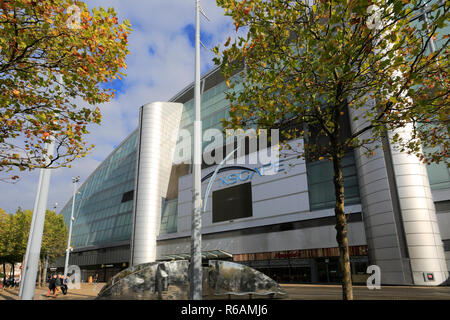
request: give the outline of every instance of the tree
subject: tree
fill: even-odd
[[[6,252],[6,239],[7,235],[8,221],[9,217],[7,213],[1,208],[0,209],[0,257],[4,256]]]
[[[128,52],[128,35],[131,30],[128,20],[120,24],[113,9],[94,8],[91,14],[83,1],[55,0],[36,1],[32,0],[0,0],[0,170],[4,173],[16,168],[22,171],[43,167],[53,168],[61,166],[68,166],[74,159],[85,156],[93,146],[88,146],[84,136],[88,133],[88,125],[94,123],[99,124],[101,120],[101,112],[95,105],[109,101],[114,95],[113,90],[107,88],[104,84],[110,82],[124,74],[122,70],[127,67],[124,61]],[[55,155],[47,155],[45,144],[49,142],[52,135],[56,141]],[[16,180],[18,176],[14,175],[3,179],[7,181]],[[75,99],[78,103],[82,102],[83,106],[77,106]]]
[[[5,263],[10,263],[14,269],[14,263],[22,262],[26,252],[32,216],[32,210],[23,210],[19,208],[14,215],[6,213],[4,210],[0,209],[0,261],[3,265],[4,272],[5,274]],[[66,247],[68,235],[68,229],[65,223],[63,215],[58,215],[53,211],[47,210],[46,212],[40,256],[40,274],[42,274],[45,260],[48,256],[49,261],[53,261],[55,258],[64,254]]]
[[[52,260],[59,256],[63,255],[65,252],[67,243],[68,235],[68,229],[65,223],[63,215],[58,215],[53,211],[47,210],[45,220],[43,237],[41,251],[41,257],[44,258],[48,256],[50,260]]]
[[[230,121],[224,121],[225,127],[234,128],[254,126],[261,128],[280,128],[285,141],[300,136],[304,141],[302,148],[287,147],[309,160],[327,160],[333,163],[335,196],[336,238],[339,247],[344,299],[353,299],[346,219],[344,209],[344,187],[342,169],[343,153],[362,147],[368,156],[381,145],[377,142],[391,132],[391,142],[400,150],[417,156],[426,163],[445,161],[448,165],[449,126],[448,57],[448,35],[438,33],[450,18],[448,1],[440,6],[436,1],[402,0],[371,1],[379,8],[374,12],[370,2],[351,0],[315,1],[313,6],[307,5],[308,1],[216,0],[234,22],[237,30],[245,27],[246,35],[237,37],[233,44],[229,37],[222,50],[219,45],[214,50],[216,54],[215,63],[221,66],[228,85],[231,89],[240,82],[242,90],[231,90],[226,94],[231,104]],[[426,24],[417,18],[428,3],[433,10]],[[345,132],[345,120],[363,124],[349,132]],[[433,52],[428,50],[431,40],[438,40],[442,46]],[[242,71],[234,83],[230,83],[231,77],[241,67]]]
[[[5,263],[10,263],[11,265],[12,276],[14,276],[14,267],[15,263],[22,262],[24,255],[25,255],[29,231],[31,223],[32,212],[28,210],[23,211],[20,207],[15,214],[8,214],[1,210],[0,211],[0,225],[1,229],[0,234],[0,260],[3,265],[4,273],[6,273]]]
[[[66,248],[68,236],[68,229],[65,223],[63,215],[58,215],[53,211],[47,210],[45,219],[41,250],[40,255],[40,264],[39,275],[40,281],[37,281],[42,284],[43,280],[43,273],[45,266],[45,262],[47,258],[49,262],[53,261],[58,257],[64,255]]]
[[[6,267],[7,247],[7,241],[9,229],[9,223],[10,215],[5,212],[4,210],[0,208],[0,262],[3,266],[3,282],[7,281],[6,280]]]
[[[8,251],[8,258],[13,267],[15,263],[22,262],[26,252],[29,233],[32,218],[32,214],[33,214],[31,210],[22,210],[20,207],[12,217],[9,230],[10,230],[9,238]]]

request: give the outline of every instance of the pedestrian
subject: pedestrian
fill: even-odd
[[[96,274],[94,280],[95,283],[98,283],[98,274]]]
[[[68,290],[67,290],[68,288],[67,284],[68,282],[68,278],[64,278],[64,276],[62,275],[59,276],[61,283],[61,290],[64,295],[66,295]]]
[[[56,278],[56,284],[55,282],[56,287],[56,291],[57,293],[61,291],[61,284],[62,286],[61,276],[59,273]]]
[[[49,284],[49,289],[46,296],[49,297],[50,292],[52,291],[53,293],[53,297],[56,297],[56,283],[57,277],[55,273],[51,279],[50,277]]]

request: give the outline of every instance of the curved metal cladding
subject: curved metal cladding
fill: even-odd
[[[414,285],[438,285],[446,283],[448,276],[443,244],[437,220],[436,211],[432,196],[428,177],[426,167],[417,157],[397,150],[391,145],[392,162],[395,175],[395,179],[403,223],[403,227],[408,248]],[[406,139],[410,137],[412,128],[406,125],[405,127],[395,131]],[[390,138],[394,134],[389,131]]]
[[[374,142],[385,149],[378,148],[370,158],[364,155],[362,150],[355,150],[358,176],[361,188],[361,201],[363,209],[363,215],[369,253],[369,262],[380,267],[382,284],[408,284],[436,286],[446,282],[448,275],[444,253],[429,182],[425,165],[415,157],[399,151],[389,142],[394,132],[389,132],[383,142]],[[359,120],[350,122],[354,132],[362,128],[367,123],[364,119],[365,109],[349,110],[351,119],[358,116]],[[404,136],[409,134],[409,128],[395,131]],[[366,131],[360,139],[371,138],[371,133]],[[369,103],[375,103],[369,99]]]
[[[189,296],[189,280],[188,275],[189,261],[185,260],[146,263],[126,269],[113,277],[102,289],[97,296],[96,300],[121,300],[125,299],[150,300],[186,300]],[[207,299],[221,299],[229,296],[252,295],[282,298],[288,294],[275,281],[264,274],[250,267],[227,261],[210,260],[208,268],[203,268],[203,296]]]
[[[210,296],[239,295],[255,295],[276,297],[281,298],[287,294],[285,290],[280,287],[278,283],[263,273],[256,270],[250,267],[236,263],[227,261],[211,260],[209,262],[207,283],[205,293]]]
[[[185,300],[189,298],[187,294],[189,289],[188,280],[188,269],[189,261],[179,260],[181,261],[163,262],[155,262],[142,264],[137,266],[128,268],[117,275],[106,284],[99,293],[96,300],[122,300],[126,299],[141,300],[155,300],[159,299],[170,300]]]
[[[364,225],[367,240],[369,260],[369,264],[374,264],[379,266],[381,270],[381,280],[382,284],[412,284],[412,279],[405,240],[403,235],[401,222],[397,204],[394,200],[396,191],[392,184],[390,184],[388,171],[386,157],[381,148],[381,142],[375,142],[380,148],[374,150],[374,154],[370,157],[365,156],[363,150],[359,149],[355,150],[355,156],[357,167],[357,172],[361,187],[360,192]],[[350,120],[358,116],[359,120],[351,121],[352,132],[357,131],[367,125],[367,121],[364,119],[365,107],[358,110],[349,108]],[[371,136],[371,132],[365,132],[360,139],[369,139]],[[375,102],[369,99],[368,104]]]
[[[183,108],[183,103],[154,102],[143,106],[140,111],[139,136],[139,142],[137,162],[136,182],[134,202],[133,227],[131,249],[131,266],[149,262],[154,262],[156,258],[156,239],[160,228],[162,198],[166,196],[171,170],[173,156]]]

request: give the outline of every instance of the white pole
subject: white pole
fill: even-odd
[[[29,235],[27,243],[27,247],[23,267],[22,265],[22,269],[21,280],[19,286],[19,296],[22,297],[23,289],[23,285],[26,273],[26,271],[28,263],[29,254],[31,239],[31,234],[33,234],[36,217],[37,207],[39,201],[39,197],[41,188],[42,180],[42,168],[39,175],[39,177],[38,186],[35,199],[32,218]]]
[[[193,207],[191,233],[191,249],[190,272],[190,300],[202,300],[202,278],[201,235],[201,178],[202,134],[201,111],[200,76],[200,1],[196,0],[196,11],[195,15],[196,19],[195,44],[195,89],[194,93],[195,107],[194,136],[193,177]]]
[[[427,7],[427,5],[426,3],[422,9],[421,9],[426,27],[427,30],[429,30],[429,26],[428,13],[430,12]],[[430,50],[433,54],[436,50],[436,48],[435,43],[432,37],[430,37],[429,42],[430,48]]]
[[[75,177],[77,178],[72,178],[73,186],[73,193],[72,204],[71,215],[69,225],[68,243],[67,244],[66,254],[64,268],[64,279],[66,278],[69,261],[70,252],[71,248],[71,239],[74,216],[75,201],[77,190],[77,182],[79,181],[79,177]]]
[[[40,253],[45,220],[46,209],[47,207],[48,194],[50,183],[51,169],[41,169],[40,176],[40,182],[38,190],[38,195],[36,200],[35,209],[33,213],[34,224],[31,225],[30,229],[29,240],[28,257],[24,273],[22,293],[22,300],[33,300],[37,276]],[[53,136],[49,136],[51,141],[47,146],[47,157],[54,154],[55,140]]]

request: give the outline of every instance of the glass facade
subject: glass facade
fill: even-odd
[[[334,208],[335,204],[335,193],[333,181],[333,168],[332,163],[327,160],[320,160],[322,161],[308,162],[306,163],[307,169],[308,191],[311,210],[317,210],[329,208]],[[360,203],[358,179],[353,152],[349,152],[344,156],[342,161],[343,167],[345,205],[348,205]]]
[[[436,190],[446,189],[450,188],[450,169],[448,166],[448,159],[444,159],[444,161],[438,164],[434,163],[426,166],[431,189]],[[439,29],[438,30],[435,43],[436,48],[439,49],[447,43],[447,39],[444,37],[450,33],[450,23],[444,27]],[[426,151],[432,151],[432,148],[427,148]],[[420,23],[423,23],[423,20],[420,20]]]
[[[225,82],[220,82],[219,84],[205,91],[202,95],[201,104],[202,128],[203,134],[206,130],[214,128],[219,130],[223,130],[222,119],[223,119],[228,117],[229,107],[229,103],[226,99],[226,95],[225,93],[227,89]],[[165,201],[161,218],[160,235],[177,232],[177,218],[178,212],[177,207],[178,203],[176,199],[172,199]],[[194,108],[194,98],[184,103],[183,111],[180,126],[180,128],[189,131],[191,138],[193,138]],[[203,149],[211,143],[210,141],[204,141],[202,147]],[[239,90],[240,86],[237,84],[234,90]],[[191,150],[193,150],[193,140],[191,140]]]
[[[80,189],[76,198],[74,214],[75,220],[73,225],[72,244],[76,248],[98,245],[105,245],[131,239],[132,226],[133,195],[135,184],[136,161],[138,142],[138,130],[135,130],[125,141],[114,150],[111,154],[95,171],[86,181]],[[202,111],[203,131],[212,128],[222,129],[221,119],[228,117],[229,104],[225,96],[226,86],[224,82],[220,83],[204,92],[202,96]],[[164,200],[161,218],[160,235],[170,233],[177,232],[177,199]],[[190,99],[184,105],[180,128],[188,130],[193,137],[194,105],[194,100]],[[72,207],[72,198],[61,211],[68,225]],[[203,147],[211,143],[206,141]]]
[[[177,199],[173,199],[171,200],[165,201],[161,217],[160,234],[165,234],[170,233],[177,232],[177,219],[178,207],[177,209],[178,204],[178,200]]]
[[[80,189],[76,199],[74,215],[76,219],[73,228],[72,243],[75,248],[109,244],[122,241],[130,240],[132,229],[133,196],[135,180],[136,161],[138,141],[138,130],[135,130],[122,144],[117,147],[86,181]],[[329,208],[334,206],[334,189],[332,181],[332,164],[324,160],[307,164],[308,181],[311,210]],[[229,103],[226,99],[226,84],[222,81],[202,94],[202,110],[203,132],[210,128],[223,129],[222,119],[228,117]],[[353,155],[351,152],[344,159],[344,175],[346,204],[359,203],[359,191]],[[177,232],[178,200],[172,198],[163,200],[163,209],[161,217],[160,235]],[[193,137],[194,100],[190,99],[184,103],[184,107],[180,127],[189,131]],[[68,224],[71,211],[72,201],[70,200],[62,211]],[[211,142],[205,141],[203,148]],[[235,90],[240,90],[240,86],[236,85]]]
[[[105,245],[131,239],[133,200],[138,140],[138,130],[135,130],[121,145],[117,147],[86,181],[80,189],[76,199],[74,216],[76,217],[73,228],[72,243],[76,248],[97,245]],[[332,163],[326,160],[306,163],[310,207],[312,211],[333,208],[335,203]],[[228,117],[229,105],[225,93],[227,89],[225,82],[221,81],[216,85],[202,93],[202,110],[203,132],[210,128],[223,129],[222,119]],[[346,205],[356,204],[360,203],[359,188],[357,174],[353,152],[348,152],[343,159],[343,168]],[[163,201],[161,218],[160,235],[177,232],[178,201],[177,196],[177,190],[173,190],[173,195]],[[450,170],[444,165],[435,165],[427,166],[432,189],[450,188]],[[181,121],[180,128],[188,130],[193,137],[194,105],[194,99],[185,101]],[[71,199],[62,211],[67,223],[69,220],[72,202]],[[189,164],[186,169],[177,174],[184,175],[190,172]],[[205,141],[202,148],[212,142]],[[241,86],[237,85],[234,90],[239,91]],[[177,172],[171,172],[176,176]]]
[[[223,130],[222,119],[228,118],[229,106],[229,101],[226,100],[226,95],[227,87],[224,81],[209,89],[202,94],[201,102],[202,122],[202,129],[204,133],[208,129],[214,128],[219,130]],[[180,128],[188,130],[193,138],[194,107],[194,98],[184,103],[184,107],[181,121]],[[240,91],[241,85],[236,84],[234,91]],[[210,142],[206,140],[203,144],[204,149]]]
[[[438,164],[433,163],[426,166],[429,180],[431,189],[433,190],[448,189],[450,188],[450,169],[445,161]]]
[[[112,243],[131,239],[131,234],[133,198],[128,195],[134,190],[138,135],[137,129],[121,144],[109,156],[94,172],[79,189],[76,198],[74,212],[75,220],[73,226],[72,243],[75,248]],[[62,210],[67,226],[70,218],[72,207],[72,198]]]

